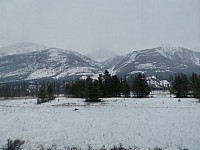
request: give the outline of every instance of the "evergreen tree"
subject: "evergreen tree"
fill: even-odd
[[[66,83],[65,86],[65,95],[67,96],[71,95],[71,84],[70,83]]]
[[[120,81],[116,75],[115,75],[111,77],[111,82],[112,96],[116,97],[120,95],[121,91],[121,85]]]
[[[53,94],[54,88],[53,84],[48,84],[46,94],[47,92],[47,97],[50,99],[54,99],[54,98]]]
[[[38,95],[37,104],[41,104],[42,103],[47,102],[54,99],[56,97],[53,97],[53,84],[48,84],[46,88],[46,85],[44,81],[43,83],[39,89],[38,93],[37,97]]]
[[[21,85],[20,95],[23,96],[28,96],[28,91],[27,93],[28,87],[28,86],[27,82],[23,81],[23,83]]]
[[[4,89],[1,85],[0,88],[0,97],[4,97]]]
[[[130,87],[127,80],[126,75],[123,80],[122,78],[121,80],[122,88],[122,92],[125,97],[130,97]]]
[[[100,102],[101,100],[100,98],[102,94],[100,89],[98,81],[96,80],[93,81],[89,76],[86,80],[85,91],[85,97],[86,101],[91,102]]]
[[[198,75],[194,73],[193,73],[190,79],[191,85],[191,90],[193,91],[193,95],[194,97],[199,99],[200,101],[200,75]]]
[[[145,97],[150,94],[150,89],[146,80],[146,78],[144,74],[139,73],[134,79],[132,86],[133,93],[136,97],[141,98]]]
[[[38,98],[40,98],[43,102],[47,97],[47,92],[45,86],[44,85],[40,87],[38,94]]]
[[[47,92],[45,88],[44,87],[40,87],[38,94],[38,98],[40,99],[37,100],[37,104],[39,104],[43,103],[47,101]]]
[[[75,82],[74,82],[71,84],[69,92],[71,92],[72,97],[84,98],[85,86],[85,82],[87,81],[83,80],[79,80]]]
[[[11,89],[11,85],[7,84],[4,86],[4,93],[3,91],[4,95],[4,98],[7,99],[7,98],[12,96]]]
[[[56,83],[56,91],[57,97],[60,93],[61,95],[61,87],[60,82],[56,82],[58,81],[54,82]]]
[[[105,89],[104,82],[105,84],[104,76],[101,74],[100,73],[98,79],[100,90],[101,88],[102,96],[103,97],[105,97],[106,93],[105,95]]]
[[[112,82],[111,76],[108,70],[105,70],[104,74],[102,75],[101,73],[99,76],[99,82],[100,88],[103,94],[103,97],[111,97],[112,95],[112,84],[111,86]]]
[[[177,74],[175,77],[175,78],[172,84],[171,93],[175,94],[177,98],[183,98],[187,96],[189,88],[189,82],[187,76],[184,74]]]
[[[15,96],[18,97],[22,96],[21,95],[20,88],[20,86],[17,86],[16,88],[16,92]]]

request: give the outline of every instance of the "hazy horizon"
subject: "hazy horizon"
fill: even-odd
[[[78,0],[56,0],[58,1],[50,0],[47,1],[43,0],[8,0],[0,0],[0,47],[23,42],[32,42],[38,44],[72,50],[84,54],[100,49],[107,49],[119,54],[124,54],[134,50],[139,50],[149,48],[153,48],[167,43],[174,46],[181,46],[193,50],[200,51],[200,0],[162,0],[164,1],[156,0],[152,1],[144,0],[85,0],[86,1]]]

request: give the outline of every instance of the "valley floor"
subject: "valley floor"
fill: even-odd
[[[136,146],[145,149],[159,147],[163,149],[170,150],[182,148],[187,148],[190,150],[198,150],[200,147],[200,103],[197,103],[197,99],[190,98],[182,99],[179,103],[177,98],[172,98],[167,95],[155,95],[151,98],[138,99],[136,98],[105,98],[102,103],[87,103],[82,99],[77,99],[60,97],[49,103],[45,103],[40,105],[36,105],[36,99],[32,99],[6,100],[0,101],[0,147],[6,143],[7,139],[20,139],[25,141],[24,149],[37,149],[41,143],[45,147],[49,147],[53,144],[56,144],[59,149],[64,149],[65,146],[75,146],[83,148],[87,148],[89,143],[94,148],[101,148],[104,144],[106,148],[110,148],[121,143],[122,143],[124,147],[132,147]],[[75,107],[79,110],[74,111]]]

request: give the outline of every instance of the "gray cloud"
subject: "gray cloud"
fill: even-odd
[[[10,44],[28,41],[46,45],[75,50],[82,53],[102,48],[105,48],[116,51],[119,53],[125,53],[132,50],[148,48],[159,46],[160,44],[167,43],[177,46],[183,46],[189,48],[200,47],[200,0],[155,0],[151,1],[147,0],[69,0],[0,0],[0,45],[4,46]]]

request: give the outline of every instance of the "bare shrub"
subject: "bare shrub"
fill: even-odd
[[[8,143],[4,146],[3,147],[2,149],[5,150],[20,150],[22,145],[26,142],[19,140],[21,139],[12,140],[8,139],[7,142]]]

